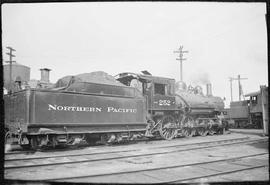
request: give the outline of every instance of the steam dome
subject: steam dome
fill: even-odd
[[[176,85],[175,86],[176,90],[185,91],[187,90],[187,86],[185,82],[181,81],[176,82]]]

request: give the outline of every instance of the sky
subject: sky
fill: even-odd
[[[104,71],[111,75],[115,75],[122,72],[132,72],[139,73],[145,69],[154,75],[180,80],[180,66],[177,54],[173,52],[182,45],[184,50],[189,51],[183,55],[187,59],[183,63],[183,80],[189,85],[201,85],[205,89],[205,82],[211,82],[213,95],[226,98],[226,107],[230,101],[230,88],[229,77],[237,78],[237,74],[249,79],[241,81],[244,93],[254,92],[259,90],[260,85],[268,85],[267,38],[267,31],[265,18],[266,10],[266,3],[192,2],[83,2],[79,3],[38,3],[2,4],[2,52],[4,61],[8,59],[6,46],[10,46],[16,49],[14,60],[31,68],[31,79],[40,79],[40,68],[51,68],[50,81],[54,83],[61,77],[97,71]],[[233,100],[238,100],[238,82],[233,80]]]

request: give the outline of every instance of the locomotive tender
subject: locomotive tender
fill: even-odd
[[[61,144],[72,145],[82,142],[95,143],[98,141],[111,143],[126,140],[131,140],[141,137],[161,137],[168,140],[175,138],[179,135],[186,136],[200,135],[204,136],[208,134],[223,133],[225,130],[224,124],[218,116],[224,109],[224,103],[220,97],[207,96],[182,89],[176,89],[175,80],[167,78],[131,73],[121,73],[114,78],[104,72],[99,76],[95,76],[96,80],[90,79],[88,74],[73,76],[68,76],[61,79],[55,84],[53,88],[31,88],[20,90],[4,96],[5,108],[5,117],[6,141],[11,140],[15,140],[23,147],[30,147],[35,149],[44,146],[56,146]]]
[[[268,87],[264,86],[260,86],[260,90],[259,91],[246,94],[247,95],[244,96],[249,98],[247,100],[239,101],[235,101],[230,103],[230,108],[226,109],[227,114],[225,115],[225,119],[228,120],[230,127],[235,128],[251,128],[260,129],[264,128],[263,119],[263,115],[266,113],[263,113],[263,106],[268,103]],[[262,92],[265,91],[265,93]]]

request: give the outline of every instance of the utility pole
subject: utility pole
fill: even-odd
[[[241,101],[241,94],[243,94],[243,90],[241,85],[240,80],[244,80],[248,78],[240,78],[240,75],[238,75],[238,79],[239,93],[239,101]]]
[[[188,53],[188,51],[183,51],[183,46],[179,46],[181,47],[176,51],[173,52],[175,53],[179,53],[179,58],[177,58],[175,59],[180,61],[180,80],[182,83],[183,79],[183,76],[182,63],[185,59],[186,61],[186,58],[183,58],[183,53]]]
[[[231,98],[231,103],[233,101],[232,90],[232,84],[233,78],[231,77],[229,77],[230,84],[230,88]]]
[[[235,78],[229,77],[230,84],[231,96],[231,101],[233,101],[232,96],[232,81],[234,80],[238,80],[239,94],[239,101],[241,101],[242,87],[240,81],[241,80],[245,80],[249,78],[240,78],[240,76],[239,74],[237,78]]]
[[[12,90],[12,63],[17,61],[13,61],[12,58],[16,56],[11,52],[16,51],[16,50],[11,47],[6,47],[9,51],[10,52],[6,53],[9,57],[9,61],[6,61],[6,63],[9,63],[9,90],[8,88],[9,94]]]

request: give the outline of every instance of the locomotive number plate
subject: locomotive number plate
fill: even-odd
[[[158,102],[159,106],[171,106],[171,101],[169,100],[159,100]]]
[[[152,102],[152,107],[150,107],[151,109],[158,110],[169,110],[176,109],[175,97],[171,96],[154,96],[153,102],[150,101],[151,104]]]

